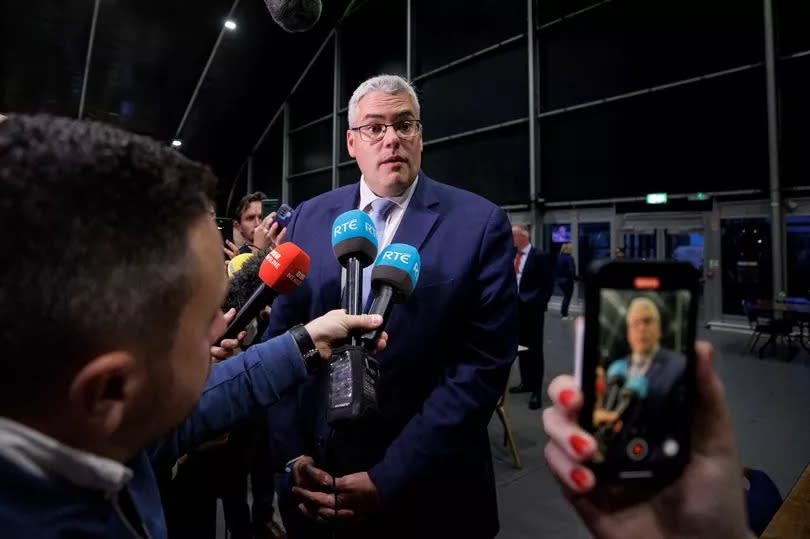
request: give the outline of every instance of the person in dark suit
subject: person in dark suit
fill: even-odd
[[[379,249],[395,241],[418,248],[422,263],[419,280],[409,300],[393,309],[386,331],[397,336],[378,357],[381,373],[378,391],[380,418],[362,427],[330,429],[325,421],[327,377],[318,375],[279,404],[287,409],[269,416],[273,452],[288,463],[278,488],[280,509],[290,538],[331,537],[332,529],[316,521],[336,522],[338,536],[356,538],[442,537],[493,538],[499,530],[497,504],[487,426],[505,384],[517,347],[517,290],[512,268],[510,229],[505,213],[493,203],[469,192],[435,181],[420,170],[422,143],[419,102],[410,84],[398,76],[379,76],[360,84],[349,102],[348,148],[363,174],[359,182],[329,192],[299,204],[287,229],[287,237],[312,256],[308,279],[292,294],[278,298],[273,306],[267,335],[276,335],[311,314],[339,306],[341,295],[341,269],[331,249],[331,226],[336,217],[354,208],[368,212],[376,224]],[[368,309],[371,299],[367,286],[365,304]]]
[[[630,440],[645,439],[649,449],[649,458],[661,458],[664,454],[663,443],[666,437],[681,439],[681,433],[660,430],[659,426],[665,425],[669,430],[672,426],[687,422],[677,420],[685,402],[685,387],[686,357],[681,353],[660,347],[661,323],[659,310],[651,298],[637,297],[630,302],[626,314],[627,337],[630,353],[624,360],[628,367],[627,378],[642,377],[646,379],[646,396],[635,399],[620,417],[612,417],[609,412],[601,416],[606,420],[622,422],[621,431],[608,448],[608,454],[623,455]]]
[[[534,410],[541,406],[541,396],[544,367],[543,342],[545,314],[553,285],[553,275],[550,258],[546,253],[540,252],[530,244],[528,230],[523,225],[512,225],[513,244],[515,248],[514,269],[518,284],[519,298],[519,343],[525,346],[529,349],[519,353],[519,364],[521,379],[520,384],[509,389],[511,393],[528,392],[532,394],[529,401],[529,408]]]

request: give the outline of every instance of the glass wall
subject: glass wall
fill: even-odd
[[[721,238],[722,302],[724,314],[744,315],[742,301],[755,301],[759,299],[769,299],[773,297],[772,282],[772,268],[770,230],[770,221],[766,218],[721,219]]]
[[[579,227],[577,256],[576,260],[577,264],[577,275],[581,277],[589,268],[595,260],[611,259],[610,243],[611,227],[609,222],[601,223],[580,223]],[[584,299],[584,286],[578,286],[578,296]]]
[[[786,235],[787,273],[787,296],[810,297],[810,216],[788,216],[787,221]]]

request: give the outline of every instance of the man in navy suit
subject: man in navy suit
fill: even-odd
[[[550,258],[546,253],[540,252],[531,245],[528,230],[523,225],[512,225],[513,242],[515,247],[514,270],[518,284],[519,298],[519,315],[520,325],[519,342],[529,349],[519,353],[519,365],[522,383],[509,389],[511,393],[519,393],[528,392],[532,394],[529,401],[529,408],[534,410],[540,408],[544,365],[543,345],[544,325],[544,317],[553,286],[553,274]]]
[[[638,399],[621,415],[622,427],[621,433],[608,449],[609,453],[620,458],[626,453],[628,443],[633,440],[643,440],[648,448],[644,452],[644,458],[661,459],[666,453],[663,445],[666,438],[682,439],[684,433],[661,430],[662,425],[671,430],[676,425],[689,426],[687,422],[678,419],[685,404],[685,390],[686,358],[683,354],[661,347],[661,322],[659,309],[653,301],[646,297],[637,297],[629,303],[626,317],[628,345],[631,351],[626,360],[628,367],[628,378],[640,376],[647,379],[647,395],[642,399]],[[608,415],[606,419],[619,419]]]
[[[315,313],[322,313],[341,304],[341,269],[331,250],[331,225],[338,215],[355,208],[367,212],[376,224],[379,249],[393,242],[409,244],[418,249],[423,262],[418,283],[407,303],[395,306],[386,329],[396,337],[379,357],[381,373],[378,395],[381,418],[361,427],[330,430],[325,421],[326,377],[315,377],[280,404],[287,410],[270,416],[273,452],[287,460],[288,475],[279,487],[280,506],[290,538],[331,536],[331,525],[336,525],[339,536],[355,538],[438,537],[494,538],[498,530],[497,505],[487,426],[497,400],[502,392],[517,348],[517,294],[512,262],[509,224],[503,210],[479,196],[435,181],[421,172],[422,134],[419,102],[411,86],[403,78],[383,75],[361,83],[349,102],[347,144],[362,173],[360,182],[324,194],[298,205],[286,236],[310,254],[313,260],[307,281],[293,294],[275,300],[267,334],[275,335]],[[366,285],[366,309],[372,300]]]

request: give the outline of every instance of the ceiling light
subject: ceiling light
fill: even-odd
[[[225,28],[232,31],[236,29],[237,28],[237,24],[233,20],[229,19],[227,20],[226,20],[224,24]]]
[[[179,139],[174,139],[171,144],[173,147],[178,148],[182,146],[182,141],[178,140]]]

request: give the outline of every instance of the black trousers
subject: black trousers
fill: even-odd
[[[574,287],[574,281],[559,281],[559,285],[563,292],[563,297],[561,307],[561,316],[565,317],[568,316],[568,312],[570,303],[572,298]]]
[[[542,388],[542,384],[544,372],[544,356],[543,352],[544,332],[544,310],[542,306],[534,303],[525,303],[521,302],[519,306],[519,344],[528,347],[528,351],[518,353],[521,378],[521,383],[534,392],[539,392]]]

